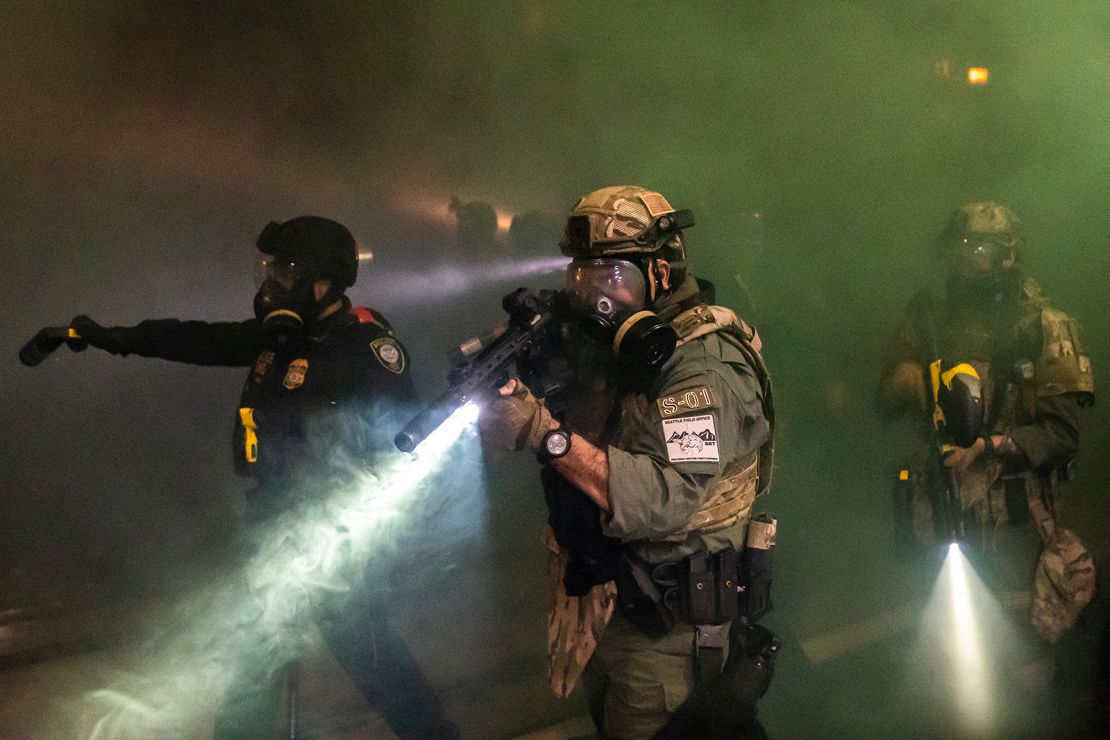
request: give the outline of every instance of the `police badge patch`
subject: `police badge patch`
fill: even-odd
[[[303,384],[309,363],[307,359],[299,358],[292,361],[289,365],[283,381],[283,386],[289,390],[293,390],[299,387]]]
[[[371,342],[371,349],[378,360],[385,368],[394,373],[400,374],[404,371],[405,365],[404,355],[399,346],[394,339],[387,337],[382,337]]]

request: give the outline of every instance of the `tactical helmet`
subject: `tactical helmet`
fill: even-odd
[[[638,256],[658,257],[670,261],[673,270],[685,271],[685,253],[680,230],[694,225],[693,213],[688,210],[675,210],[662,194],[637,186],[625,185],[598,189],[579,199],[568,216],[560,246],[563,255],[577,259],[610,257],[620,255],[630,258]]]
[[[270,222],[263,230],[257,240],[257,247],[263,253],[307,267],[314,280],[327,279],[342,289],[355,284],[358,265],[358,251],[355,239],[346,227],[333,220],[314,216],[300,216],[282,223]]]
[[[1021,261],[1025,241],[1019,229],[1020,221],[1010,208],[990,201],[965,203],[953,212],[938,241],[938,256],[952,263],[954,269],[968,276],[986,276],[999,272],[1008,265]]]

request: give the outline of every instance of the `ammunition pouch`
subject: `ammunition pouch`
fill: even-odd
[[[648,636],[660,637],[668,633],[679,621],[698,627],[706,647],[724,647],[724,638],[705,628],[711,626],[726,625],[741,616],[746,621],[755,621],[770,609],[771,565],[771,548],[748,546],[740,556],[731,546],[712,554],[701,551],[679,561],[651,564],[628,551],[622,552],[616,569],[617,603],[625,617]]]
[[[755,622],[771,609],[772,557],[772,550],[749,547],[744,550],[741,560],[740,571],[739,612],[748,622]]]
[[[770,596],[772,579],[772,551],[777,537],[777,521],[764,512],[749,521],[745,548],[740,560],[739,577],[739,613],[746,621],[755,622],[772,608]]]

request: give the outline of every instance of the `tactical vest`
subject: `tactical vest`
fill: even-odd
[[[580,493],[564,490],[573,487],[557,474],[546,469],[543,478],[550,514],[545,543],[548,554],[548,678],[553,691],[562,699],[570,695],[614,611],[618,590],[615,582],[617,562],[625,548],[620,541],[603,535],[597,506]],[[714,333],[739,350],[756,375],[763,395],[763,412],[772,432],[762,448],[731,462],[713,492],[676,537],[681,541],[691,532],[710,532],[724,529],[749,516],[755,498],[769,489],[773,464],[774,413],[771,385],[760,351],[760,341],[756,332],[727,308],[702,304],[682,312],[670,322],[678,335],[680,345]]]
[[[749,517],[755,498],[769,489],[773,464],[774,412],[770,379],[760,352],[760,341],[757,332],[726,308],[700,304],[678,314],[672,321],[681,345],[715,333],[740,352],[757,377],[763,398],[763,412],[771,430],[768,440],[758,450],[728,462],[712,493],[684,526],[662,541],[681,542],[692,532],[709,533],[725,529]],[[558,544],[570,552],[565,581],[566,592],[573,596],[584,594],[593,586],[613,579],[615,563],[626,545],[603,534],[598,508],[559,474],[545,469],[541,475],[549,512],[548,520]],[[620,414],[621,402],[612,411]]]
[[[1063,312],[1050,306],[1033,280],[1026,278],[1023,288],[1023,312],[1001,338],[986,327],[973,321],[948,321],[940,332],[941,354],[949,362],[971,362],[983,381],[984,432],[1000,434],[1013,426],[1031,423],[1035,419],[1037,399],[1074,392],[1093,394],[1094,386],[1091,362],[1079,342],[1076,322]]]

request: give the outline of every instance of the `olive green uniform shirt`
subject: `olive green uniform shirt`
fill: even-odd
[[[749,460],[770,437],[770,425],[764,416],[762,393],[757,375],[739,350],[714,333],[682,344],[661,370],[649,392],[624,395],[617,433],[608,449],[610,514],[604,520],[604,534],[625,541],[639,556],[651,562],[673,561],[699,551],[717,551],[729,545],[741,550],[746,530],[746,520],[710,534],[692,532],[674,542],[666,539],[685,526],[711,495],[721,475],[734,473],[739,462]]]

